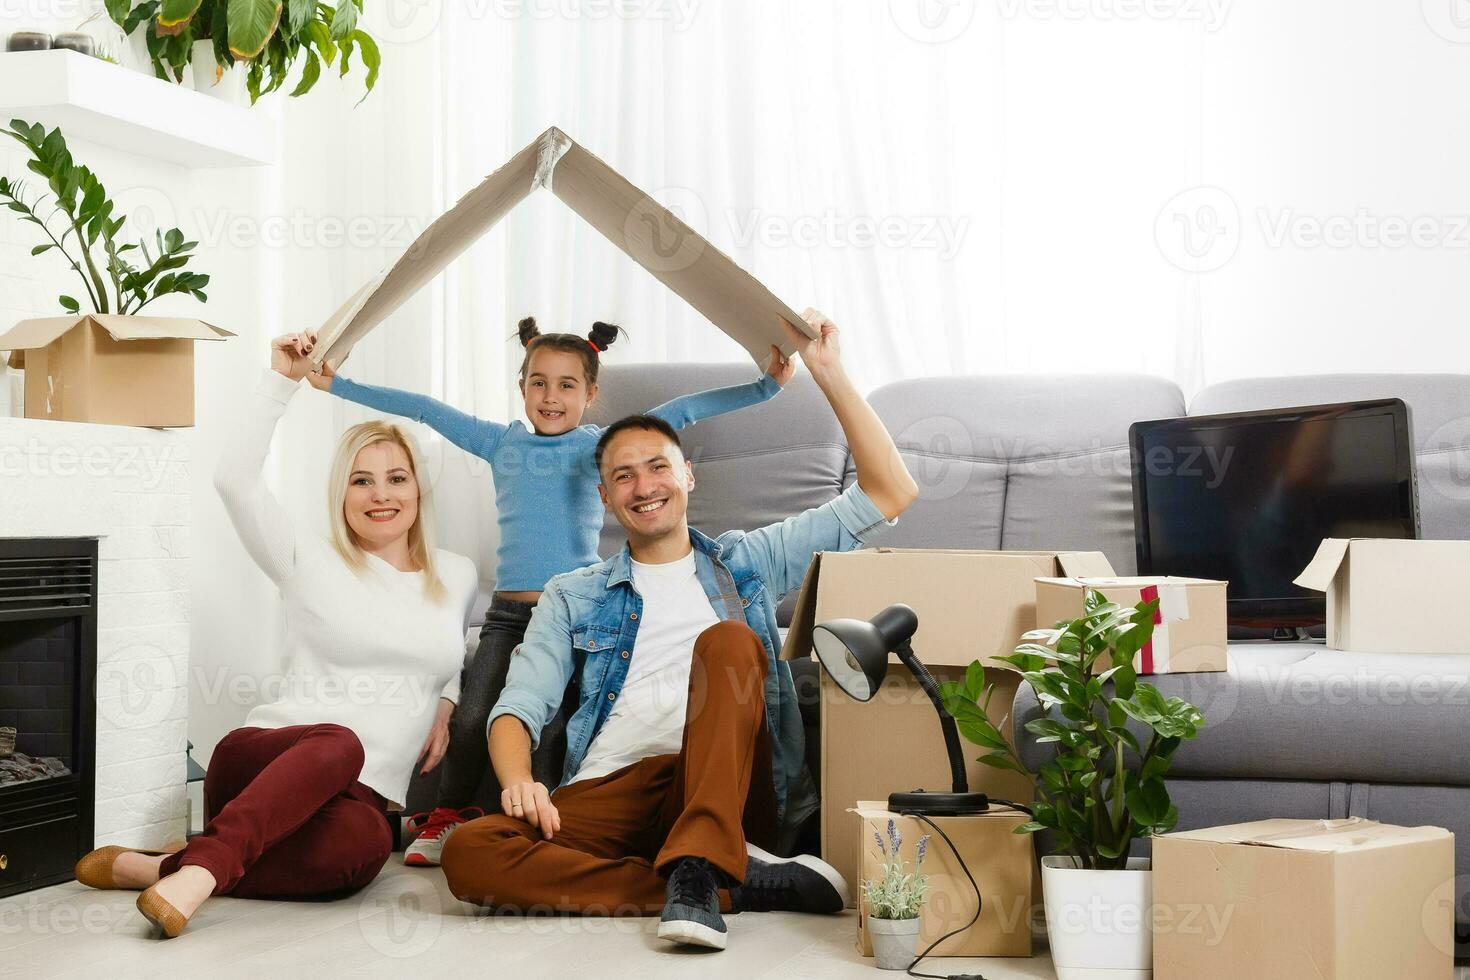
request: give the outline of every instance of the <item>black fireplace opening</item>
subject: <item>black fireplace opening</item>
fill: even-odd
[[[0,897],[71,879],[74,862],[92,847],[94,830],[97,538],[15,539],[0,538]]]

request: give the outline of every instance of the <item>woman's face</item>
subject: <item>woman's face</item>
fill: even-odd
[[[580,426],[586,408],[596,396],[597,385],[587,385],[584,360],[577,354],[555,349],[533,350],[526,368],[526,377],[521,383],[526,413],[536,431],[543,435],[559,435]]]
[[[417,520],[420,490],[407,453],[397,442],[380,441],[364,447],[357,453],[349,479],[343,507],[347,523],[365,550],[375,550],[407,534]]]

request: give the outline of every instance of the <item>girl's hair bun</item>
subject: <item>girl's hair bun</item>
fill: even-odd
[[[533,316],[528,316],[519,321],[518,328],[518,334],[520,341],[523,346],[528,346],[530,342],[540,335]]]
[[[587,339],[597,348],[599,352],[604,351],[615,341],[621,331],[617,325],[596,321],[593,325]]]

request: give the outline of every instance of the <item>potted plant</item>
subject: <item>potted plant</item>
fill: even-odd
[[[929,838],[927,834],[919,838],[913,872],[906,871],[901,852],[903,838],[892,818],[887,824],[888,845],[876,830],[873,835],[884,858],[884,873],[881,879],[866,879],[861,884],[868,906],[867,927],[872,940],[876,965],[879,969],[906,970],[915,959],[920,928],[920,915],[928,889],[928,877],[921,872]]]
[[[1178,697],[1164,698],[1154,686],[1138,682],[1133,657],[1152,635],[1157,600],[1125,608],[1088,589],[1082,618],[1025,634],[1013,654],[998,659],[1016,668],[1037,694],[1042,716],[1024,725],[1039,741],[1056,744],[1056,755],[1039,767],[1033,818],[1016,832],[1052,831],[1057,853],[1042,859],[1043,890],[1053,961],[1060,978],[1075,970],[1116,970],[1114,976],[1151,977],[1151,883],[1148,859],[1130,857],[1132,840],[1172,829],[1179,818],[1163,780],[1179,744],[1195,737],[1205,720],[1199,709]],[[984,667],[976,660],[962,682],[947,682],[942,688],[945,704],[965,738],[990,750],[978,761],[993,767],[1027,773],[1018,756],[984,711],[995,688],[986,684]],[[1131,721],[1146,733],[1144,742],[1127,726]]]
[[[102,184],[87,167],[75,163],[58,128],[49,131],[16,118],[2,133],[22,144],[31,154],[27,167],[46,181],[52,199],[39,192],[28,199],[24,183],[0,177],[0,204],[22,216],[20,220],[37,226],[45,240],[31,250],[32,257],[56,250],[79,276],[92,312],[132,315],[161,296],[184,292],[203,302],[207,298],[203,290],[210,280],[209,275],[184,270],[197,243],[185,240],[179,228],[155,232],[155,252],[150,252],[147,242],[119,243],[119,235],[127,217],[113,214],[115,209]],[[65,294],[57,298],[62,308],[71,313],[80,312],[82,301]],[[136,251],[144,258],[141,266],[133,264],[127,253]]]
[[[132,0],[105,0],[108,13],[128,36],[141,29],[157,77],[182,83],[186,66],[195,63],[196,87],[209,91],[237,64],[246,66],[244,83],[252,105],[263,95],[281,88],[298,62],[302,65],[299,81],[289,94],[297,97],[311,90],[325,69],[337,66],[339,77],[348,75],[354,50],[359,53],[366,72],[364,99],[376,83],[382,59],[376,41],[357,25],[364,0],[342,0],[335,6],[308,0]]]

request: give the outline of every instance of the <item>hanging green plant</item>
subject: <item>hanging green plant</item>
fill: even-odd
[[[377,82],[382,59],[377,42],[357,25],[364,0],[342,0],[337,6],[305,0],[104,0],[109,14],[128,36],[141,29],[156,75],[163,80],[182,81],[196,41],[211,40],[217,78],[236,63],[246,63],[246,87],[253,105],[261,96],[281,88],[298,62],[302,65],[300,80],[289,94],[294,97],[310,92],[326,68],[336,67],[340,78],[349,74],[353,53],[357,53],[366,72],[364,99]]]

